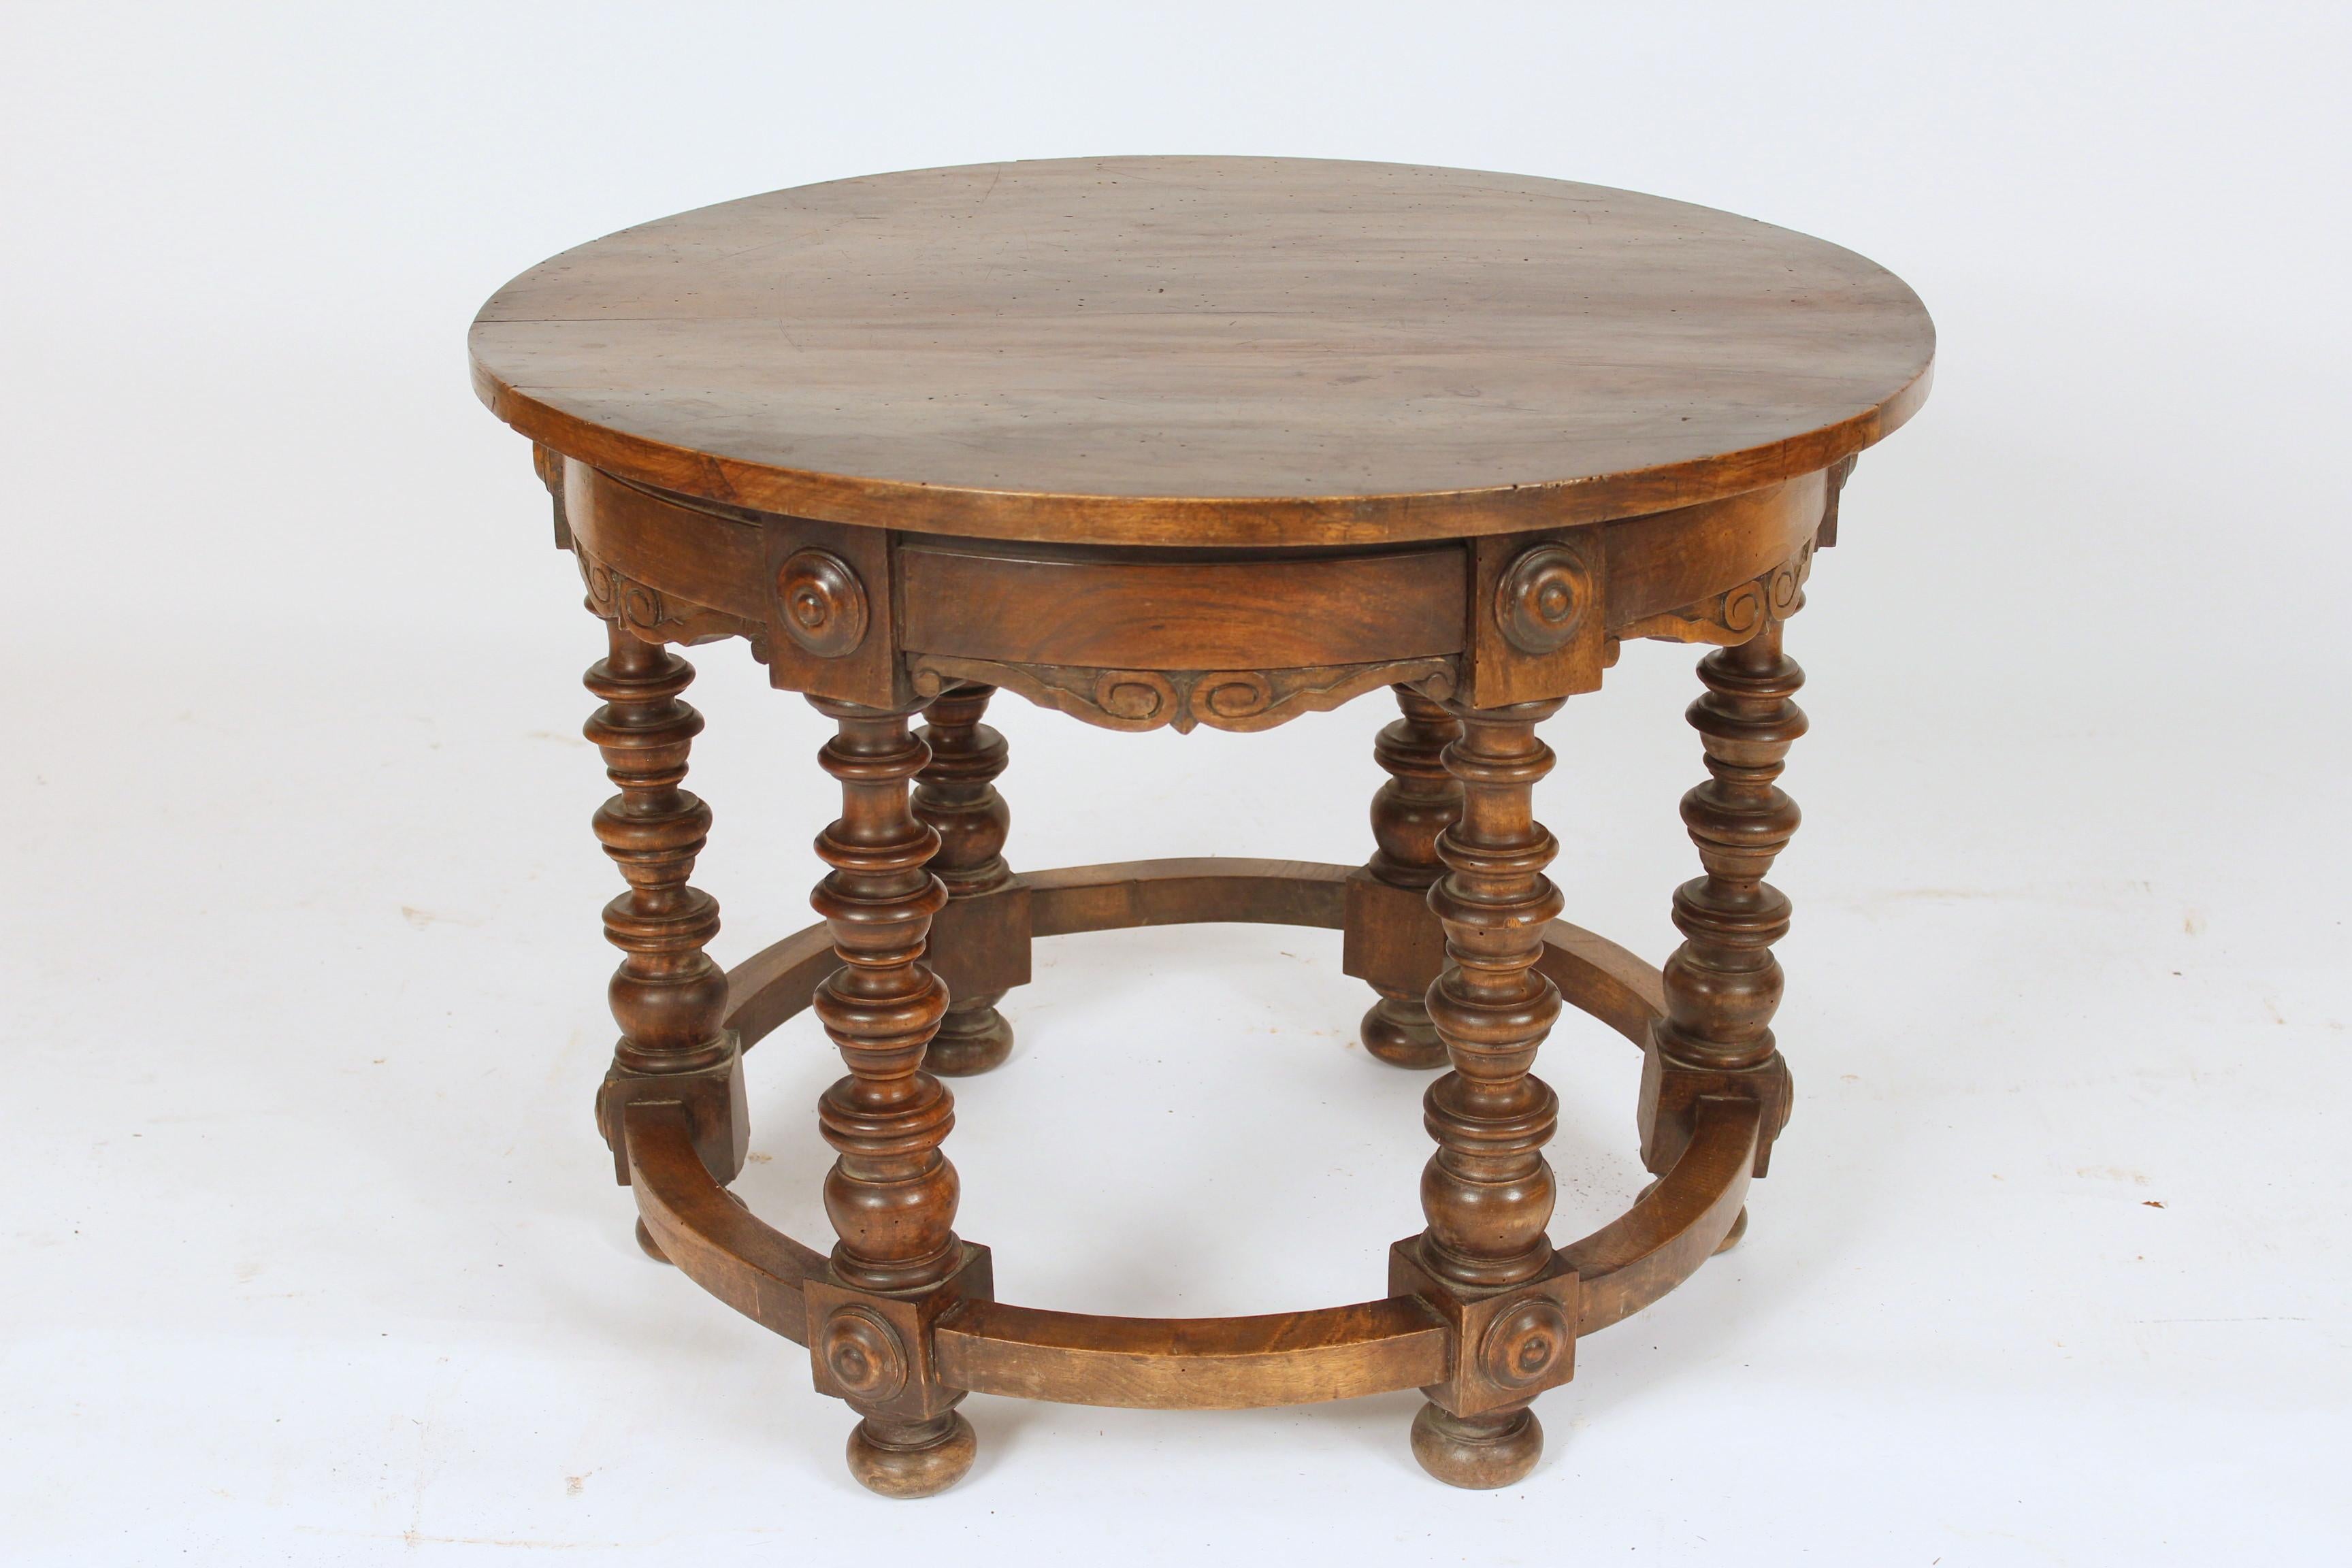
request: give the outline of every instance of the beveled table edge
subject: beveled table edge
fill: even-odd
[[[825,522],[982,539],[1104,545],[1170,545],[1255,548],[1399,543],[1508,533],[1633,518],[1727,498],[1820,471],[1879,442],[1915,415],[1933,387],[1933,351],[1913,379],[1885,401],[1801,435],[1695,460],[1615,474],[1448,491],[1310,496],[1143,496],[1043,492],[964,488],[765,466],[621,433],[564,413],[497,377],[468,353],[473,384],[482,402],[504,423],[543,447],[628,481],[709,502]]]

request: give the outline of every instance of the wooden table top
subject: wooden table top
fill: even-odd
[[[1712,209],[1589,184],[1443,168],[1314,160],[1176,157],[1013,163],[894,174],[778,191],[665,218],[589,243],[523,273],[487,302],[469,338],[477,389],[500,417],[538,441],[623,478],[730,505],[835,521],[1000,538],[1110,543],[1317,545],[1454,537],[1633,515],[1712,500],[1819,469],[1886,436],[1925,399],[1935,338],[1922,302],[1892,273],[1835,245]]]

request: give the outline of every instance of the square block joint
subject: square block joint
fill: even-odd
[[[1763,1063],[1746,1068],[1712,1068],[1676,1060],[1666,1054],[1654,1036],[1645,1047],[1637,1112],[1643,1164],[1654,1175],[1662,1175],[1679,1160],[1692,1135],[1700,1100],[1717,1097],[1752,1100],[1760,1106],[1759,1134],[1751,1175],[1766,1176],[1773,1141],[1790,1120],[1794,1088],[1789,1068],[1777,1051]]]
[[[1444,928],[1429,907],[1427,890],[1389,885],[1360,868],[1345,881],[1342,973],[1382,989],[1420,995],[1444,969],[1446,962]]]
[[[932,918],[924,963],[947,985],[951,998],[985,994],[1027,984],[1032,980],[1030,889],[1018,880],[985,893],[953,898]]]
[[[1395,1243],[1390,1253],[1390,1294],[1417,1296],[1452,1329],[1451,1373],[1445,1382],[1423,1388],[1431,1402],[1460,1417],[1524,1405],[1542,1391],[1570,1382],[1574,1374],[1574,1348],[1580,1303],[1580,1278],[1554,1256],[1548,1271],[1536,1279],[1489,1292],[1469,1292],[1433,1273],[1423,1260],[1418,1235]]]
[[[725,1185],[740,1173],[749,1153],[748,1111],[740,1045],[730,1030],[726,1058],[710,1066],[676,1073],[646,1073],[611,1065],[595,1098],[596,1126],[613,1152],[617,1184],[631,1184],[624,1124],[626,1107],[638,1103],[676,1103],[684,1110],[696,1150],[712,1178]]]
[[[930,1289],[914,1295],[886,1295],[845,1285],[831,1278],[809,1279],[803,1287],[814,1381],[817,1392],[845,1400],[862,1414],[908,1421],[925,1420],[942,1415],[962,1400],[966,1391],[946,1387],[939,1377],[934,1326],[944,1314],[966,1302],[993,1300],[992,1264],[988,1247],[967,1241],[958,1269]]]

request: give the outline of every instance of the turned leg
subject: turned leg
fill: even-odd
[[[1363,971],[1381,996],[1361,1021],[1360,1038],[1370,1055],[1392,1065],[1420,1069],[1444,1066],[1447,1055],[1426,1010],[1423,994],[1443,963],[1443,935],[1427,906],[1426,893],[1445,871],[1437,853],[1437,837],[1461,816],[1462,790],[1443,762],[1444,748],[1462,735],[1462,726],[1441,704],[1405,686],[1393,688],[1402,716],[1381,729],[1374,743],[1374,758],[1391,777],[1374,795],[1370,817],[1377,848],[1363,871],[1369,884],[1349,910],[1350,973]]]
[[[692,668],[662,645],[640,640],[616,623],[608,623],[609,656],[591,668],[584,682],[604,701],[584,726],[619,791],[594,816],[594,832],[629,885],[603,912],[606,936],[625,955],[607,989],[621,1036],[597,1101],[597,1121],[614,1154],[617,1180],[629,1184],[622,1111],[635,1099],[666,1100],[684,1104],[704,1163],[722,1184],[740,1173],[748,1148],[748,1125],[737,1041],[721,1025],[727,1001],[726,977],[704,951],[719,926],[717,901],[688,881],[710,826],[709,808],[682,787],[691,740],[702,728],[701,716],[679,696],[694,678]],[[640,1219],[636,1239],[650,1257],[663,1257]]]
[[[931,1322],[960,1300],[988,1293],[986,1254],[955,1237],[958,1177],[940,1148],[953,1121],[952,1096],[924,1066],[927,1048],[950,1005],[946,988],[923,963],[928,930],[949,893],[929,868],[941,836],[912,813],[908,785],[930,758],[903,713],[812,698],[839,726],[820,761],[843,787],[843,815],[816,841],[819,854],[832,868],[811,900],[826,921],[842,966],[819,985],[813,1006],[849,1070],[821,1097],[820,1128],[839,1156],[824,1185],[825,1206],[838,1235],[826,1279],[807,1285],[811,1350],[819,1388],[846,1399],[863,1416],[847,1447],[852,1473],[872,1490],[897,1497],[924,1497],[954,1484],[973,1462],[974,1435],[956,1408],[963,1394],[940,1386],[929,1348]]]
[[[1684,796],[1681,814],[1699,853],[1706,873],[1675,890],[1672,917],[1685,939],[1664,967],[1666,1014],[1654,1027],[1645,1057],[1640,1113],[1644,1164],[1655,1174],[1668,1171],[1688,1142],[1699,1100],[1714,1095],[1757,1100],[1763,1111],[1753,1174],[1765,1175],[1772,1140],[1789,1120],[1792,1084],[1769,1026],[1783,989],[1782,973],[1770,947],[1789,930],[1790,902],[1763,879],[1799,826],[1799,809],[1776,784],[1790,744],[1806,731],[1806,719],[1792,699],[1803,681],[1802,670],[1782,650],[1782,623],[1775,619],[1748,643],[1710,652],[1697,667],[1707,691],[1689,708],[1687,718],[1701,736],[1710,779]],[[1744,1211],[1726,1246],[1746,1229]]]
[[[915,816],[938,832],[941,844],[929,867],[948,889],[950,903],[939,922],[947,928],[964,911],[959,903],[1000,891],[1013,879],[1002,852],[1009,832],[1010,810],[993,782],[1007,766],[1007,747],[1001,734],[980,721],[995,688],[963,683],[929,703],[920,737],[929,748],[931,761],[919,773],[912,804]],[[997,1007],[1007,989],[971,991],[966,974],[950,975],[951,1003],[928,1053],[926,1065],[932,1073],[950,1077],[973,1076],[1004,1062],[1013,1044],[1013,1030]],[[966,956],[964,942],[950,940],[945,930],[933,932],[933,950],[953,952],[947,963],[933,962],[941,969]],[[985,933],[956,930],[952,937],[984,943]]]
[[[1532,789],[1554,761],[1534,727],[1560,706],[1557,699],[1484,710],[1455,706],[1464,731],[1442,754],[1462,790],[1461,818],[1438,836],[1437,853],[1447,870],[1429,894],[1446,937],[1447,967],[1428,990],[1425,1005],[1452,1065],[1424,1095],[1424,1123],[1439,1145],[1421,1182],[1427,1230],[1391,1250],[1391,1293],[1418,1293],[1454,1324],[1458,1348],[1453,1377],[1433,1388],[1412,1431],[1415,1457],[1437,1479],[1470,1489],[1506,1486],[1526,1476],[1541,1455],[1541,1430],[1528,1406],[1535,1394],[1571,1375],[1577,1279],[1560,1264],[1546,1231],[1554,1204],[1554,1180],[1541,1152],[1557,1124],[1556,1096],[1530,1069],[1562,1003],[1555,984],[1535,969],[1545,926],[1561,911],[1562,897],[1543,872],[1558,846],[1532,816]]]

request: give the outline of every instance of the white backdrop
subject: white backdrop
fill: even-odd
[[[2347,1414],[2346,682],[2348,29],[2333,6],[1303,5],[118,6],[15,3],[0,24],[0,459],[5,474],[8,862],[0,1498],[13,1562],[465,1563],[544,1546],[620,1562],[733,1563],[954,1552],[958,1560],[1845,1563],[2323,1562],[2344,1551]],[[1939,387],[1920,419],[1864,461],[1792,640],[1815,725],[1787,775],[1808,822],[1776,879],[1798,903],[1780,1032],[1801,1096],[1746,1244],[1643,1318],[1585,1342],[1577,1382],[1543,1401],[1549,1456],[1522,1487],[1474,1496],[1422,1479],[1403,1441],[1414,1395],[1224,1416],[970,1402],[982,1458],[959,1489],[918,1506],[868,1499],[839,1463],[848,1415],[809,1391],[805,1359],[637,1255],[587,1110],[609,1041],[595,910],[617,884],[586,828],[604,782],[577,731],[597,643],[527,458],[467,390],[462,331],[482,298],[540,257],[635,220],[767,188],[898,167],[1107,152],[1276,153],[1484,166],[1648,189],[1822,234],[1904,274],[1939,320]],[[1089,1310],[1200,1314],[1324,1304],[1376,1291],[1385,1243],[1417,1227],[1418,1079],[1365,1060],[1331,934],[1207,927],[1049,942],[1003,1071],[959,1088],[963,1234],[992,1244],[1007,1299]],[[1360,859],[1379,700],[1258,736],[1110,736],[1003,700],[1019,865],[1201,852]],[[1662,958],[1668,889],[1695,868],[1674,805],[1698,774],[1686,651],[1644,645],[1547,728],[1562,764],[1541,792],[1572,917]],[[809,921],[821,724],[732,646],[703,650],[696,784],[719,815],[701,879],[726,907],[728,962]],[[1634,1192],[1633,1052],[1571,1021],[1544,1066],[1563,1093],[1561,1237],[1616,1213]],[[822,1241],[814,1095],[835,1069],[806,1019],[753,1054],[755,1209]]]

